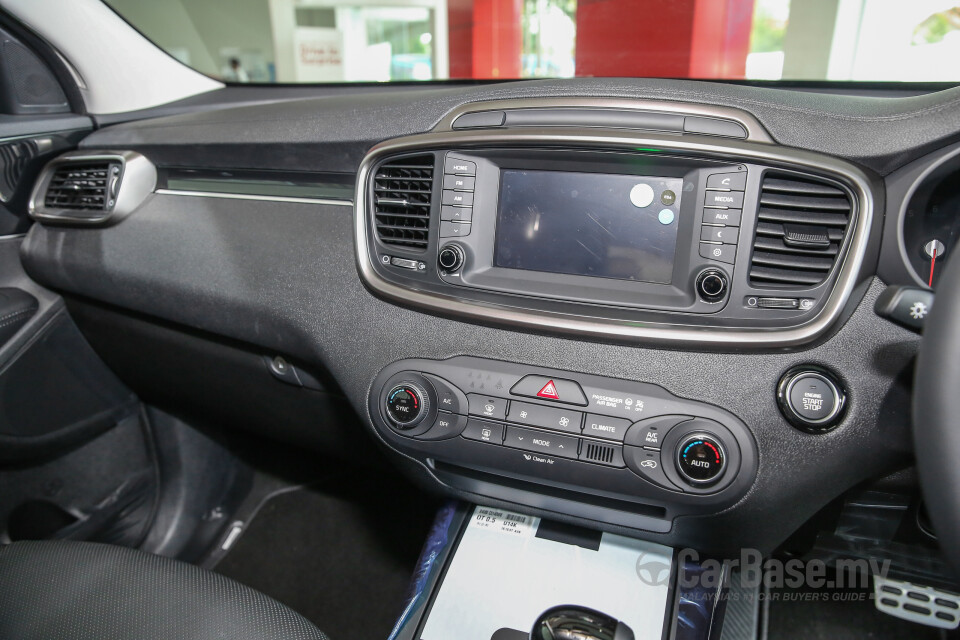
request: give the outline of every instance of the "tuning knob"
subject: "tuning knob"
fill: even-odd
[[[698,276],[696,282],[696,289],[700,298],[707,302],[717,302],[723,299],[726,295],[729,284],[727,276],[720,269],[709,268],[701,272]]]

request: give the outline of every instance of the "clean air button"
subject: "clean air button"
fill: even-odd
[[[634,186],[630,193],[630,200],[633,205],[638,208],[643,208],[648,206],[654,201],[654,191],[650,185],[643,183],[641,183]]]

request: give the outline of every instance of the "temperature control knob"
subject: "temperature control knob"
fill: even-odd
[[[420,385],[408,382],[404,382],[393,387],[386,396],[385,405],[386,414],[393,423],[395,427],[401,430],[411,429],[419,424],[428,414],[430,407],[430,402],[428,394]]]
[[[694,486],[704,486],[716,482],[721,476],[726,464],[726,460],[723,447],[717,438],[703,433],[689,435],[678,443],[676,462],[677,469],[684,480]]]

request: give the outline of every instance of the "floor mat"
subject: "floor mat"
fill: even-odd
[[[439,502],[395,478],[360,484],[358,479],[341,476],[338,480],[280,494],[266,502],[226,556],[215,566],[215,571],[261,591],[299,612],[336,640],[347,639],[386,640],[402,609],[413,570]]]

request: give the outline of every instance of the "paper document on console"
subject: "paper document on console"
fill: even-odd
[[[424,640],[512,640],[526,637],[542,612],[559,605],[573,605],[591,608],[618,619],[630,626],[638,640],[662,640],[672,569],[672,550],[668,547],[608,533],[596,534],[543,521],[539,518],[483,507],[476,507],[447,570],[420,637]]]

